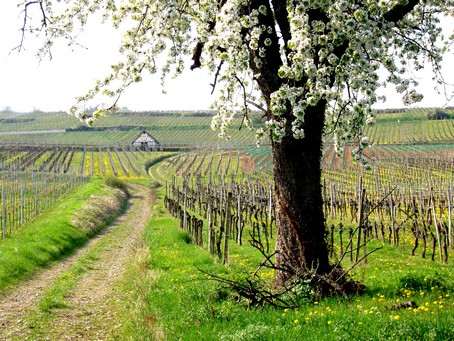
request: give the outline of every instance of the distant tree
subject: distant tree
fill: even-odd
[[[98,12],[116,28],[126,28],[120,50],[125,59],[112,66],[112,73],[77,100],[82,105],[100,93],[113,97],[113,104],[95,112],[93,118],[102,113],[114,110],[119,97],[128,85],[141,81],[144,73],[159,74],[163,80],[169,75],[180,75],[191,57],[191,69],[206,68],[212,72],[219,97],[213,106],[218,110],[212,124],[225,136],[234,115],[240,111],[247,126],[252,105],[262,109],[267,121],[257,131],[258,138],[269,137],[272,143],[273,168],[277,214],[276,272],[275,285],[282,285],[293,278],[314,272],[321,277],[342,272],[332,270],[324,237],[325,230],[321,190],[321,151],[324,135],[331,133],[337,146],[348,140],[355,140],[354,160],[362,161],[361,151],[367,144],[367,138],[363,137],[363,126],[374,121],[371,107],[379,98],[375,92],[381,83],[378,74],[380,67],[387,72],[386,82],[394,85],[406,104],[417,102],[423,97],[415,91],[416,81],[405,73],[411,67],[417,70],[428,64],[432,64],[436,80],[442,82],[440,63],[449,43],[440,26],[440,17],[453,15],[453,0],[160,0],[124,1],[104,0],[64,1],[39,0],[22,3],[25,18],[24,33],[29,31],[28,15],[32,5],[37,5],[42,18],[38,28],[44,30],[46,39],[41,53],[49,52],[55,39],[62,38],[73,42],[74,32],[86,24],[90,16]],[[77,116],[84,115],[76,104],[70,111]],[[165,63],[158,68],[158,57]]]
[[[9,106],[5,106],[1,108],[0,111],[0,112],[4,113],[8,113],[12,112],[12,108]]]
[[[448,113],[441,109],[433,109],[429,111],[428,111],[426,115],[426,117],[430,120],[443,120],[450,119],[451,117]]]

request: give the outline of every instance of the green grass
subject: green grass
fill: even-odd
[[[367,285],[367,291],[361,296],[354,296],[349,300],[339,297],[328,297],[319,301],[309,300],[297,309],[284,310],[267,307],[261,308],[250,306],[244,301],[239,302],[230,292],[198,270],[224,277],[240,279],[245,277],[245,272],[254,272],[262,257],[247,244],[240,246],[232,243],[229,267],[222,266],[203,248],[195,247],[186,233],[179,229],[177,220],[168,216],[159,200],[146,234],[147,255],[128,275],[127,287],[135,291],[134,298],[124,301],[127,312],[119,338],[142,340],[154,339],[183,340],[402,340],[451,340],[454,333],[454,266],[442,265],[422,258],[409,256],[408,250],[374,242],[376,246],[385,246],[368,257],[368,264],[356,268],[354,277]],[[263,280],[272,282],[273,274],[268,269],[261,274]],[[410,308],[397,308],[400,303],[414,301],[417,306]],[[159,189],[161,197],[163,189]]]
[[[34,221],[24,227],[8,239],[0,241],[0,293],[4,292],[12,285],[28,277],[34,272],[41,268],[49,266],[52,262],[60,259],[84,244],[90,237],[112,218],[112,216],[99,216],[95,228],[78,228],[70,221],[77,215],[77,221],[81,224],[89,218],[92,213],[82,207],[89,197],[114,196],[111,190],[104,186],[102,179],[94,179],[69,195],[64,201],[59,203]]]

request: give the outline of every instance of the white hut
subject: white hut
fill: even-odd
[[[133,146],[138,147],[144,150],[156,150],[161,149],[161,146],[159,142],[150,134],[144,130],[132,143]]]

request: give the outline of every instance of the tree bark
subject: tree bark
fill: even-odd
[[[300,276],[313,268],[317,273],[322,274],[329,272],[330,268],[328,257],[328,250],[324,236],[325,232],[325,223],[323,211],[323,204],[321,180],[321,157],[322,137],[326,102],[320,101],[317,106],[308,108],[306,112],[304,125],[305,137],[301,139],[296,139],[291,136],[287,136],[279,143],[273,142],[273,164],[277,215],[276,222],[276,265],[278,269],[275,274],[275,285],[280,287],[295,275]]]

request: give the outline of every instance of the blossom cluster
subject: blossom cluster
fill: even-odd
[[[259,106],[265,108],[268,120],[257,131],[257,136],[269,136],[277,142],[289,134],[298,139],[305,138],[305,117],[308,107],[316,107],[322,100],[326,107],[319,114],[325,117],[325,132],[333,134],[337,147],[349,140],[356,140],[358,147],[354,156],[360,162],[362,149],[367,145],[367,139],[363,138],[363,126],[374,121],[371,106],[380,99],[376,91],[383,81],[377,76],[380,69],[386,70],[388,74],[385,83],[395,84],[397,93],[401,93],[406,104],[415,103],[423,98],[415,89],[417,83],[411,76],[411,69],[418,70],[428,63],[433,65],[437,81],[442,82],[440,63],[452,39],[443,35],[439,24],[441,15],[452,15],[453,0],[428,0],[419,2],[407,15],[397,19],[392,17],[390,9],[403,4],[402,0],[377,1],[373,0],[294,0],[285,2],[287,17],[279,20],[271,3],[266,1],[259,4],[246,0],[188,0],[184,1],[170,0],[67,0],[55,2],[42,1],[49,19],[46,23],[46,37],[42,53],[48,51],[56,38],[64,38],[73,42],[74,32],[86,25],[89,17],[98,11],[104,20],[125,31],[119,50],[125,59],[112,66],[112,73],[96,83],[94,87],[78,99],[70,112],[82,118],[84,103],[101,94],[113,99],[114,104],[100,107],[101,113],[113,110],[119,97],[130,84],[141,81],[143,73],[160,74],[162,84],[169,75],[178,76],[192,59],[212,72],[218,100],[212,106],[218,111],[212,126],[220,129],[220,136],[227,137],[227,129],[234,115],[240,111],[247,117],[250,111],[249,104],[260,93]],[[194,48],[198,45],[203,49],[196,57]],[[281,59],[270,59],[275,51]],[[277,69],[271,68],[278,62]],[[278,70],[273,75],[270,70]]]

